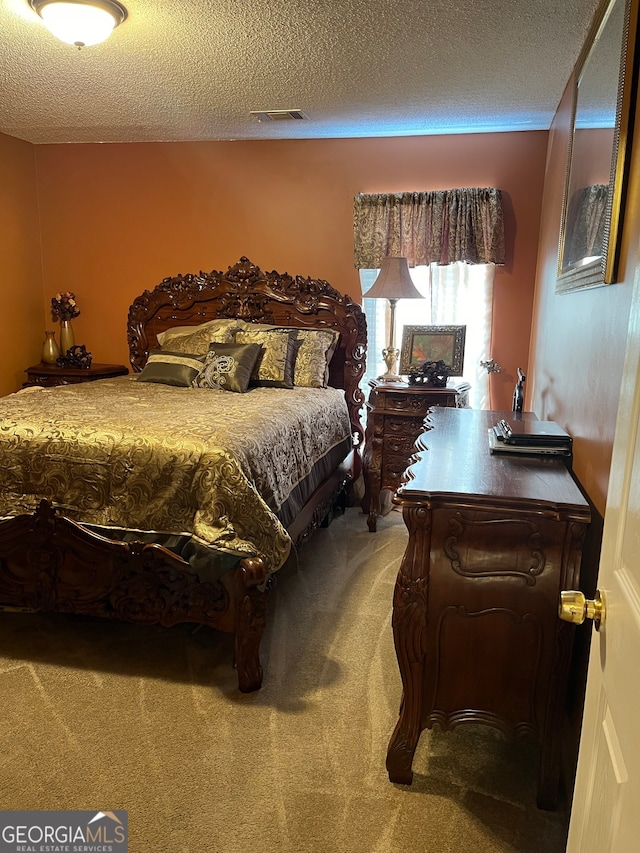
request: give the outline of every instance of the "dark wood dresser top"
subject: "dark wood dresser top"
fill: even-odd
[[[514,419],[514,412],[492,412],[469,409],[434,408],[429,413],[425,422],[427,430],[418,437],[416,444],[417,460],[406,471],[406,482],[399,486],[395,500],[398,504],[427,502],[432,505],[460,504],[461,499],[468,505],[521,507],[530,511],[533,503],[541,514],[588,523],[590,519],[589,505],[561,457],[489,453],[488,430],[501,418]],[[526,413],[520,416],[523,420],[537,420],[535,415]]]

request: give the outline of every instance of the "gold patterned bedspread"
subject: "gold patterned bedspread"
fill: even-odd
[[[255,388],[244,394],[137,382],[133,377],[26,391],[0,398],[0,517],[32,511],[44,496],[72,519],[90,524],[164,533],[187,533],[204,543],[235,554],[262,556],[269,571],[275,571],[284,563],[290,548],[290,538],[272,510],[279,507],[320,456],[351,433],[344,392],[334,389],[289,388]]]

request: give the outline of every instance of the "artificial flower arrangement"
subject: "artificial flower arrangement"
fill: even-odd
[[[51,300],[51,305],[52,317],[54,320],[67,321],[71,320],[79,316],[80,312],[77,306],[74,292],[66,291],[64,292],[58,292]]]

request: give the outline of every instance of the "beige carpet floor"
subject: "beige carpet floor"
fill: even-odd
[[[369,534],[364,516],[354,507],[317,533],[301,552],[298,568],[286,568],[271,599],[270,622],[263,642],[264,688],[246,696],[237,691],[230,637],[208,630],[149,628],[55,615],[0,613],[0,801],[2,809],[127,809],[131,853],[474,853],[563,853],[566,835],[566,813],[539,811],[535,805],[536,750],[531,744],[513,743],[486,727],[468,726],[449,733],[423,732],[413,765],[415,774],[412,788],[391,785],[385,771],[386,748],[397,717],[401,691],[390,626],[393,587],[407,535],[398,511],[379,520],[378,533]]]

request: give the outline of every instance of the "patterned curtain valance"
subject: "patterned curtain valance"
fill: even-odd
[[[503,264],[505,260],[502,200],[500,190],[493,188],[467,188],[440,191],[368,194],[358,194],[354,201],[354,266],[361,269],[378,269],[382,258],[388,256],[407,257],[410,266],[427,265],[434,262],[443,266],[459,261]]]

